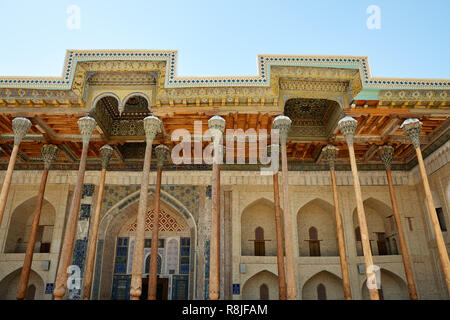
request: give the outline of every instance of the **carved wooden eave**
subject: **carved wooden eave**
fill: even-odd
[[[142,143],[144,138],[140,123],[146,114],[157,115],[163,122],[162,132],[154,142],[172,145],[170,134],[178,128],[186,128],[192,132],[194,121],[202,121],[206,131],[208,118],[218,114],[224,117],[229,129],[270,129],[274,117],[285,112],[286,103],[293,99],[321,99],[333,102],[338,105],[319,126],[300,117],[295,119],[288,141],[288,157],[295,168],[318,168],[321,148],[331,142],[340,148],[337,169],[348,168],[348,151],[344,140],[335,123],[344,115],[349,115],[358,120],[355,150],[357,161],[368,168],[382,164],[374,151],[379,144],[390,143],[395,147],[393,168],[409,170],[415,161],[415,152],[400,127],[403,120],[410,117],[418,117],[424,124],[421,139],[424,156],[430,153],[448,140],[450,109],[450,79],[389,79],[372,77],[367,57],[258,55],[258,74],[253,76],[201,77],[177,77],[177,51],[127,50],[71,50],[67,52],[62,77],[52,78],[0,77],[0,163],[7,163],[9,146],[13,140],[11,121],[15,116],[29,117],[33,125],[21,144],[20,167],[41,165],[40,145],[47,142],[56,143],[62,151],[56,164],[70,168],[76,166],[81,148],[81,139],[76,122],[79,117],[90,114],[96,118],[98,125],[91,139],[88,157],[88,168],[97,168],[99,164],[99,148],[105,143],[111,143],[117,152],[112,161],[112,168],[126,168],[139,170],[141,163],[139,150],[131,150],[127,143]],[[148,101],[148,110],[125,114],[121,128],[112,130],[108,121],[102,121],[95,108],[99,100],[106,96],[116,99],[118,111],[122,112],[129,98],[137,96]],[[132,127],[131,132],[116,133],[125,127]]]

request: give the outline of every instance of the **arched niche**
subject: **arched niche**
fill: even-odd
[[[28,244],[33,218],[34,211],[37,200],[37,195],[25,201],[14,209],[10,220],[4,253],[25,253]],[[49,253],[51,245],[55,220],[56,211],[53,205],[44,198],[41,211],[38,230],[34,252]]]
[[[302,293],[302,300],[318,300],[319,296],[320,290],[324,290],[327,300],[344,300],[344,293],[341,279],[335,275],[327,271],[322,271],[317,273],[307,280],[303,286]]]
[[[316,198],[301,207],[297,214],[297,225],[299,252],[300,256],[316,256],[317,251],[319,251],[321,256],[338,256],[338,249],[336,227],[334,215],[334,209],[332,205],[322,199]],[[311,235],[315,235],[315,239],[311,239]]]
[[[23,268],[19,268],[9,274],[0,281],[0,300],[16,300],[17,292],[20,280],[21,270]],[[28,283],[28,289],[31,287],[34,287],[34,294],[32,295],[33,288],[29,291],[27,290],[26,298],[30,299],[32,298],[35,300],[40,300],[44,298],[44,282],[40,276],[33,270],[30,270],[30,275]]]
[[[100,223],[98,240],[103,242],[103,246],[101,259],[96,261],[101,271],[99,276],[99,299],[110,299],[112,290],[113,276],[114,271],[116,243],[118,236],[130,237],[134,236],[134,231],[130,230],[130,225],[136,222],[137,213],[139,204],[140,191],[136,191],[121,200],[110,208],[102,217]],[[195,280],[195,251],[197,232],[196,224],[192,214],[182,203],[165,191],[161,190],[160,208],[174,217],[185,226],[182,233],[177,233],[178,236],[190,237],[190,250],[189,289],[189,297],[193,296]],[[154,187],[149,187],[148,192],[147,207],[149,212],[154,209]],[[159,235],[160,239],[164,237],[168,238],[172,235],[170,232],[160,231]],[[152,238],[151,228],[147,228],[145,232],[145,238]],[[166,262],[163,261],[163,270]],[[130,239],[130,249],[131,247],[131,237]],[[181,251],[181,246],[177,249]]]
[[[373,255],[396,255],[400,253],[397,244],[398,244],[397,231],[392,209],[382,201],[374,198],[368,198],[363,202],[371,247]],[[359,236],[360,229],[357,211],[356,207],[353,212],[353,218],[354,234],[356,242],[356,249],[358,257],[363,255],[362,245]]]
[[[409,300],[409,295],[407,285],[404,280],[397,275],[385,269],[381,268],[380,271],[381,282],[380,280],[381,287],[380,298],[386,300]],[[365,280],[362,287],[362,298],[365,300],[370,300],[369,290],[368,289]]]
[[[241,255],[248,256],[254,256],[256,247],[260,240],[255,238],[257,230],[263,230],[264,238],[264,246],[265,256],[276,256],[276,249],[277,245],[276,240],[276,235],[274,205],[272,202],[264,198],[261,198],[248,205],[243,211],[241,217]]]
[[[247,300],[260,300],[261,294],[261,287],[266,285],[268,290],[268,300],[276,300],[279,298],[278,287],[278,277],[270,271],[264,270],[254,275],[246,281],[242,287],[242,299]],[[263,291],[267,289],[263,287]],[[262,293],[265,294],[265,292]]]

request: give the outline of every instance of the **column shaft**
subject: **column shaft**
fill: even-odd
[[[290,209],[289,195],[288,186],[288,168],[287,163],[286,142],[281,143],[282,167],[283,191],[284,227],[286,258],[287,287],[287,300],[296,300],[296,292],[295,269],[295,265],[293,243],[292,220]]]
[[[157,175],[155,195],[155,207],[154,220],[152,234],[151,250],[150,261],[149,280],[148,291],[148,300],[156,300],[157,286],[157,265],[159,234],[159,223],[160,201],[160,194],[162,174],[162,167],[158,167],[157,171]]]
[[[275,172],[273,176],[274,196],[275,221],[276,227],[277,251],[277,262],[278,272],[279,294],[279,300],[286,300],[287,293],[284,261],[283,237],[281,221],[280,212],[279,184],[278,177],[278,172]]]
[[[145,225],[145,221],[147,210],[147,197],[149,181],[149,177],[152,148],[152,144],[147,143],[145,151],[145,156],[144,160],[140,196],[137,217],[136,237],[135,238],[133,258],[132,269],[132,274],[130,294],[132,300],[139,300],[142,292],[142,279],[143,263],[144,247]]]
[[[371,250],[368,230],[365,215],[360,185],[355,156],[353,144],[348,144],[352,174],[357,207],[357,213],[359,222],[364,258],[365,265],[367,278],[367,282],[370,279],[375,279],[373,264],[373,260]],[[369,292],[371,300],[379,300],[378,290],[373,287],[369,288]]]
[[[390,169],[387,169],[386,172],[389,189],[390,196],[394,217],[396,223],[399,239],[399,243],[401,251],[405,272],[406,277],[408,285],[408,289],[411,300],[418,300],[417,292],[416,290],[413,273],[408,250],[401,220],[398,209],[397,201],[394,190],[392,177]]]
[[[67,221],[66,227],[59,263],[55,284],[54,295],[55,300],[62,300],[66,292],[66,283],[68,276],[67,269],[71,263],[76,230],[81,198],[82,188],[83,184],[89,143],[83,143],[82,153],[74,191],[70,209]]]
[[[348,268],[343,230],[342,220],[340,212],[338,196],[336,180],[335,171],[333,168],[330,168],[331,179],[334,204],[335,211],[336,227],[338,244],[340,260],[343,286],[344,290],[344,298],[347,300],[351,300],[352,298],[350,286],[350,282]]]
[[[101,207],[103,196],[106,174],[106,168],[101,169],[101,175],[100,180],[99,189],[94,217],[91,235],[89,239],[88,253],[87,257],[84,282],[83,293],[83,299],[88,300],[90,299],[94,268],[95,258],[97,246],[97,241],[100,219]]]
[[[218,300],[220,295],[220,242],[220,198],[219,200],[220,192],[220,174],[218,162],[214,161],[212,165],[212,199],[211,226],[210,249],[210,275],[209,296],[210,300]]]
[[[32,263],[34,248],[36,242],[36,238],[38,230],[40,217],[44,196],[49,169],[44,169],[42,176],[37,200],[33,214],[33,218],[31,230],[23,266],[22,269],[18,288],[17,299],[22,300],[25,298],[27,290],[30,272]]]
[[[425,192],[429,214],[431,219],[432,225],[436,239],[437,246],[440,258],[444,273],[449,294],[450,294],[450,265],[449,258],[445,243],[440,226],[430,189],[426,171],[424,164],[422,155],[420,145],[417,147],[415,147],[417,155],[418,163],[421,176]]]
[[[19,147],[20,146],[15,144],[12,151],[9,162],[8,166],[3,183],[3,184],[0,195],[0,225],[1,225],[6,205],[8,194],[10,187],[13,173],[16,160],[19,148]]]

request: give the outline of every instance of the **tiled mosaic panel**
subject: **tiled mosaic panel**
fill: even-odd
[[[188,298],[188,282],[189,278],[188,275],[174,275],[172,279],[172,300],[187,300]]]
[[[114,273],[117,274],[125,274],[127,271],[127,265],[128,247],[129,239],[127,238],[118,238],[117,241],[116,252],[116,256],[114,268]]]
[[[91,208],[95,186],[94,184],[83,184],[82,188],[81,203],[79,210],[78,220],[78,224],[72,256],[72,265],[76,265],[80,268],[81,276],[81,282],[83,277],[86,255],[88,240],[88,236],[89,224]],[[69,299],[74,300],[81,299],[81,288],[79,289],[68,289],[68,295]],[[82,281],[81,284],[82,287]]]
[[[168,193],[182,203],[189,211],[193,213],[198,212],[198,198],[199,186],[182,186],[164,185],[160,187],[164,191]],[[129,185],[125,186],[111,185],[106,185],[102,202],[102,215],[106,213],[109,209],[128,196],[140,190],[140,185]],[[124,203],[123,206],[124,207],[130,203]],[[131,200],[135,202],[135,199]]]
[[[159,231],[173,231],[175,232],[184,231],[185,227],[181,224],[172,216],[163,209],[161,209],[159,215]],[[145,226],[145,231],[152,231],[154,226],[155,210],[153,209],[148,211],[146,215]],[[135,222],[131,223],[126,230],[130,231],[136,231],[137,227],[137,223],[135,219]]]
[[[182,274],[189,274],[189,270],[190,250],[190,238],[180,238],[180,268],[179,273]]]
[[[113,280],[113,284],[111,298],[113,300],[130,300],[130,291],[131,279],[131,275],[114,275]]]
[[[169,274],[175,274],[175,273],[178,268],[178,241],[174,239],[172,239],[168,241],[167,250],[167,267]]]

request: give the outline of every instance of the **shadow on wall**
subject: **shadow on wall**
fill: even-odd
[[[277,246],[274,210],[274,203],[264,198],[261,198],[247,206],[243,211],[241,218],[241,255],[246,256],[276,256],[276,250]]]
[[[15,300],[20,279],[21,269],[23,268],[19,268],[14,271],[8,275],[0,281],[0,300]],[[29,281],[29,286],[27,291],[26,300],[40,300],[44,298],[44,292],[45,288],[43,279],[34,271],[31,269]]]
[[[259,272],[246,281],[243,286],[242,293],[242,298],[246,300],[279,300],[278,283],[278,277],[270,271],[265,270]]]
[[[302,300],[344,300],[344,295],[342,283],[342,279],[331,273],[327,271],[321,271],[310,278],[304,285],[302,291]]]
[[[37,200],[37,195],[27,200],[21,204],[13,211],[8,230],[8,233],[4,253],[25,253],[27,247],[32,225],[34,211]],[[41,212],[38,231],[36,239],[36,243],[34,252],[46,253],[50,252],[50,247],[52,239],[56,210],[50,202],[44,199]]]
[[[298,234],[299,256],[338,256],[338,250],[336,226],[334,215],[334,207],[324,200],[316,198],[303,206],[297,213],[297,226]]]
[[[379,290],[380,299],[387,300],[409,300],[409,296],[407,286],[404,280],[398,276],[391,272],[381,268],[381,290]],[[362,296],[364,300],[370,300],[369,292],[365,280],[362,287]]]

